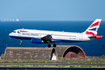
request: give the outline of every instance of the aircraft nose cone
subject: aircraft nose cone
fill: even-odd
[[[9,35],[10,36],[12,36],[11,32]]]

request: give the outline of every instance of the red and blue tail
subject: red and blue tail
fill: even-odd
[[[101,19],[96,19],[86,30],[84,33],[88,35],[96,36],[97,34],[97,32],[101,22]]]
[[[86,30],[86,31],[82,33],[84,33],[89,36],[88,37],[92,36],[90,37],[95,37],[95,39],[99,39],[103,37],[99,35],[97,35],[97,32],[101,22],[101,19],[96,19]]]

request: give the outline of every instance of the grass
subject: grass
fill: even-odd
[[[78,62],[67,62],[67,64],[105,64],[105,62],[95,61],[90,61],[92,62],[88,61],[80,61]]]
[[[22,61],[14,60],[0,60],[0,63],[53,63],[55,61],[47,60],[20,60]]]
[[[103,65],[0,65],[0,67],[52,67],[57,68],[55,67],[60,68],[105,68],[105,66]]]
[[[105,58],[105,55],[100,56],[103,58]]]

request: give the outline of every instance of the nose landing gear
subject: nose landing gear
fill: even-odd
[[[22,45],[22,40],[20,40],[20,45]]]
[[[54,41],[53,47],[56,47],[56,45]],[[49,42],[48,46],[50,49],[51,46]]]

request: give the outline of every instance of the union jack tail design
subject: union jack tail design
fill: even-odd
[[[97,34],[97,32],[101,22],[101,19],[96,19],[86,30],[84,33],[88,35],[96,36]]]

